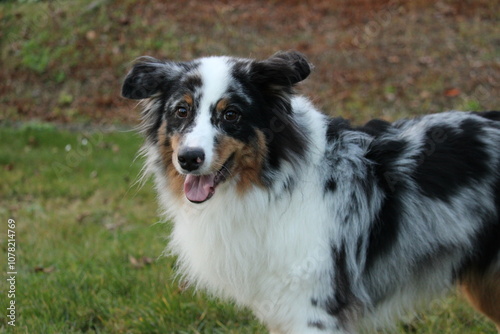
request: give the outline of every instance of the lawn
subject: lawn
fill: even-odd
[[[170,224],[160,224],[157,216],[155,198],[149,181],[141,187],[135,184],[141,168],[141,159],[134,160],[142,139],[132,131],[64,131],[46,123],[27,123],[21,126],[0,127],[0,216],[3,223],[0,238],[2,271],[6,273],[7,243],[7,223],[9,218],[15,219],[16,259],[16,328],[7,325],[6,311],[10,298],[4,298],[8,293],[5,281],[0,284],[1,303],[0,332],[21,333],[266,333],[248,311],[235,309],[232,305],[212,300],[203,294],[190,290],[182,291],[182,283],[174,280],[174,259],[162,256]],[[407,324],[401,324],[392,332],[425,334],[438,333],[495,333],[493,326],[476,314],[461,300],[453,296],[433,304],[429,312],[420,314]]]

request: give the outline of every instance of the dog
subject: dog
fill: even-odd
[[[364,329],[375,329],[417,305],[427,302],[458,285],[474,307],[500,325],[500,112],[444,112],[391,123],[375,119],[362,126],[353,126],[345,119],[327,116],[318,111],[308,99],[296,93],[294,87],[309,76],[313,67],[301,52],[288,51],[260,60],[226,57],[208,57],[185,62],[163,61],[148,57],[140,58],[125,78],[121,96],[142,102],[142,130],[144,137],[145,173],[153,175],[163,213],[174,223],[167,251],[177,257],[179,272],[193,286],[248,308],[275,334],[354,333]]]

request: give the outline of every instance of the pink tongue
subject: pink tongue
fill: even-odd
[[[212,196],[214,191],[214,183],[215,175],[204,175],[200,176],[188,174],[184,182],[184,191],[186,196],[190,201],[195,202],[202,202],[206,200]]]

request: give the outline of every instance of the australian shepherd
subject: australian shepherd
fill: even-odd
[[[356,333],[363,328],[376,328],[386,319],[420,303],[425,302],[458,285],[473,305],[500,326],[500,112],[445,112],[392,123],[376,119],[360,127],[352,126],[347,120],[322,114],[305,98],[295,94],[294,86],[310,74],[312,67],[301,53],[281,51],[264,61],[227,57],[208,57],[186,62],[162,61],[147,57],[138,60],[123,82],[122,95],[128,99],[142,100],[145,166],[146,172],[153,174],[162,209],[174,224],[167,250],[177,257],[180,273],[193,285],[248,308],[274,333],[292,334],[325,333]]]

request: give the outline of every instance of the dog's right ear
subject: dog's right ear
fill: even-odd
[[[267,59],[262,61],[255,62],[253,68],[252,75],[255,81],[260,84],[267,84],[290,87],[303,80],[308,77],[312,70],[312,66],[308,61],[304,55],[296,51],[288,51],[284,52],[279,52]]]
[[[122,87],[122,96],[126,98],[139,100],[151,97],[153,95],[166,89],[169,84],[179,71],[179,68],[175,64],[161,61],[151,57],[141,57],[135,64],[132,70],[127,74]]]

